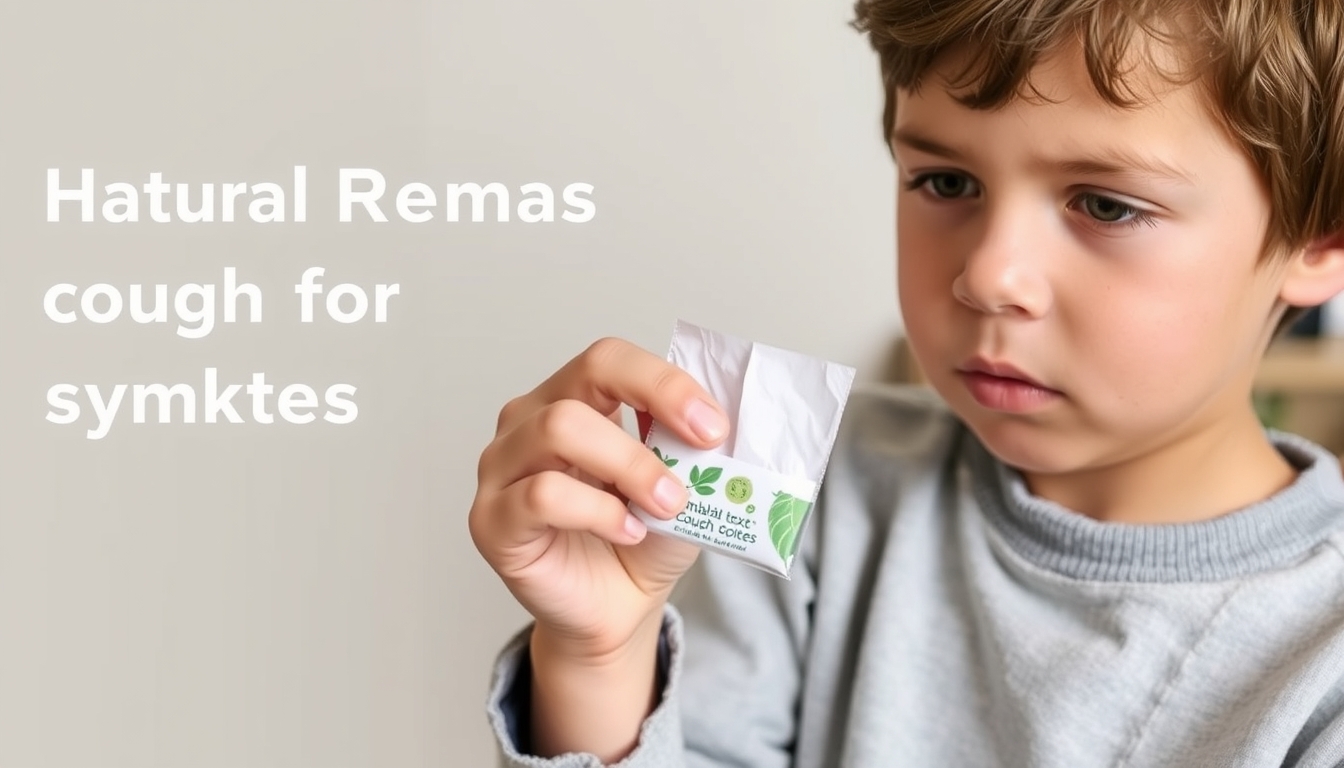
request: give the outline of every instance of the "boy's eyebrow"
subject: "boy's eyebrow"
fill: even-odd
[[[1149,176],[1162,178],[1191,185],[1195,183],[1192,175],[1179,167],[1156,157],[1139,156],[1117,148],[1108,148],[1091,156],[1059,161],[1051,164],[1068,173],[1084,175],[1101,175],[1121,177]]]
[[[938,156],[957,161],[964,161],[964,156],[954,149],[906,129],[896,129],[893,133],[893,141],[898,144],[902,144],[921,152]]]
[[[1057,160],[1042,158],[1038,164],[1073,174],[1123,177],[1154,176],[1194,185],[1193,175],[1177,166],[1156,157],[1143,157],[1118,148],[1106,148],[1090,156]],[[897,129],[893,134],[893,141],[921,152],[964,163],[966,158],[962,152],[927,137],[905,129]]]

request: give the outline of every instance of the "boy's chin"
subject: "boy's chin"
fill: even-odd
[[[1090,470],[1105,464],[1110,453],[1105,439],[1089,433],[1071,417],[1068,400],[1051,408],[1049,412],[1030,414],[1013,414],[990,411],[975,402],[964,388],[940,389],[940,394],[955,414],[976,436],[989,452],[1004,464],[1025,473],[1040,475],[1061,475]]]
[[[1080,439],[1064,434],[1048,426],[1038,424],[969,418],[963,415],[962,420],[976,436],[987,451],[1004,464],[1021,472],[1036,475],[1063,475],[1091,469],[1096,462],[1092,460],[1095,446],[1088,446]]]

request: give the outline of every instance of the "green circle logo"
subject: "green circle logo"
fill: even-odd
[[[740,504],[748,500],[752,493],[753,487],[750,479],[744,476],[736,476],[728,480],[725,485],[724,492],[729,501]]]

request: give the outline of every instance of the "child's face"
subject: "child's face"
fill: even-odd
[[[1049,101],[1016,99],[1001,110],[973,110],[957,103],[934,76],[916,93],[898,92],[894,144],[901,184],[898,194],[898,290],[911,343],[931,383],[992,450],[1007,462],[1030,472],[1069,472],[1129,460],[1196,436],[1211,440],[1230,423],[1247,424],[1251,381],[1276,316],[1283,269],[1276,264],[1256,265],[1269,217],[1269,200],[1250,161],[1217,126],[1194,87],[1163,86],[1158,99],[1131,111],[1108,106],[1094,91],[1079,56],[1059,56],[1042,63],[1031,82]],[[989,371],[1035,380],[1044,390],[974,370],[983,363],[1011,365],[1016,371]]]

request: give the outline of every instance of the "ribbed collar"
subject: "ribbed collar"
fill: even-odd
[[[1191,523],[1133,524],[1100,522],[1030,493],[1021,474],[998,461],[967,431],[966,435],[976,497],[988,521],[1018,553],[1038,566],[1078,579],[1118,582],[1202,582],[1222,580],[1280,568],[1296,562],[1344,524],[1344,484],[1336,458],[1322,448],[1295,435],[1271,431],[1267,435],[1284,457],[1301,472],[1293,484],[1266,500],[1210,520]]]

